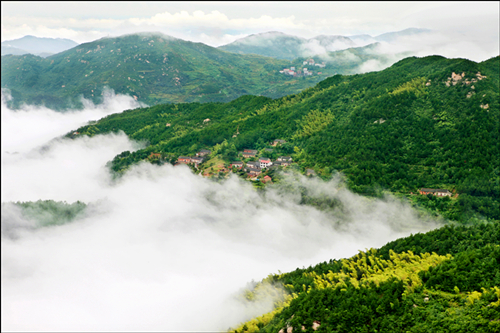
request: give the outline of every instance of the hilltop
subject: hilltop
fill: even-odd
[[[283,139],[288,143],[274,153],[290,154],[301,170],[312,169],[319,175],[327,178],[337,170],[346,176],[350,188],[358,193],[380,196],[385,191],[402,194],[414,203],[450,219],[468,222],[472,217],[500,219],[499,206],[500,188],[498,183],[500,166],[499,113],[499,56],[480,63],[462,59],[448,59],[438,56],[420,58],[407,58],[382,71],[349,76],[335,75],[300,93],[276,99],[256,96],[244,96],[227,103],[187,103],[171,105],[161,105],[114,114],[71,132],[68,137],[123,131],[132,139],[147,140],[149,146],[135,152],[124,152],[113,159],[111,166],[115,172],[125,172],[131,164],[147,159],[152,153],[162,155],[161,160],[174,162],[180,155],[193,155],[201,149],[211,149],[213,158],[222,158],[229,164],[242,149],[273,150],[269,143],[276,139]],[[422,187],[447,189],[459,198],[412,195]]]

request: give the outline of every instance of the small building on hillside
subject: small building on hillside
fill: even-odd
[[[268,175],[267,175],[261,179],[261,182],[264,183],[271,183],[272,185],[273,181],[272,183],[272,178]]]
[[[187,164],[191,163],[191,157],[187,156],[179,156],[178,161],[177,159],[177,163],[183,164]]]
[[[249,162],[246,164],[247,168],[251,168],[249,167],[253,168],[260,169],[260,162],[258,161],[254,161],[256,162]]]
[[[242,163],[244,162],[238,161],[234,161],[236,162],[232,162],[230,165],[230,168],[234,168],[233,167],[238,169],[242,169],[244,164]]]
[[[244,149],[243,153],[242,154],[244,158],[249,158],[254,157],[256,156],[258,152],[257,150],[249,149]]]
[[[281,161],[292,162],[292,158],[289,156],[281,156],[277,158],[277,161]]]
[[[452,193],[449,191],[445,189],[435,189],[425,188],[421,188],[419,191],[419,193],[423,195],[430,194],[440,197],[448,196],[452,196]]]
[[[260,168],[248,167],[247,170],[248,175],[251,176],[257,176],[261,174],[261,172],[262,172]]]
[[[159,153],[152,153],[147,157],[150,159],[152,159],[159,158],[157,159],[161,158],[161,154]]]
[[[316,174],[314,170],[312,169],[306,169],[306,176],[315,176]]]
[[[274,146],[280,145],[286,143],[286,141],[285,140],[278,139],[274,140],[271,144],[273,146]]]
[[[204,149],[200,150],[200,151],[196,153],[196,156],[205,156],[211,153],[211,151],[206,149]]]
[[[198,167],[199,164],[203,163],[204,160],[206,160],[202,157],[191,157],[191,163],[192,163],[196,166],[194,167]]]
[[[259,159],[260,167],[261,168],[267,168],[267,167],[272,165],[273,164],[270,158],[261,158]]]

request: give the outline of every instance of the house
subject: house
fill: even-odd
[[[149,159],[156,158],[161,158],[161,154],[159,153],[151,153],[148,157]]]
[[[203,163],[204,159],[203,157],[191,157],[191,164],[192,162],[195,166],[196,168],[199,164]]]
[[[311,169],[306,169],[306,176],[312,176],[316,175],[315,171]]]
[[[271,146],[277,146],[279,144],[283,144],[287,142],[285,140],[277,139],[275,140],[271,143]]]
[[[244,162],[238,161],[234,161],[236,162],[232,162],[230,165],[230,168],[234,168],[233,167],[238,169],[242,169],[244,164],[242,163]]]
[[[256,161],[257,162],[248,162],[246,165],[248,170],[249,167],[250,168],[260,169],[260,162]]]
[[[289,156],[281,156],[277,158],[277,161],[292,162],[292,158]]]
[[[272,185],[272,178],[269,176],[267,175],[261,179],[261,182],[264,183],[271,183]]]
[[[258,162],[259,162],[260,166],[260,168],[266,168],[271,165],[273,164],[271,160],[272,159],[266,158],[260,158]]]
[[[205,156],[211,153],[211,151],[209,150],[204,149],[200,150],[197,154],[196,152],[196,156]]]
[[[273,162],[273,166],[275,166],[286,167],[291,165],[292,161],[280,161],[276,160],[278,161]]]
[[[247,170],[248,175],[251,176],[257,176],[261,174],[261,172],[262,172],[260,168],[258,168],[248,167]]]
[[[257,155],[258,151],[256,150],[248,149],[244,149],[243,154],[242,152],[243,156],[243,157],[247,158],[254,157]]]
[[[308,59],[307,62],[309,65],[314,65],[315,63],[314,59],[310,58],[312,59]]]
[[[419,191],[419,193],[424,195],[429,194],[433,194],[431,195],[442,197],[447,196],[451,196],[452,194],[451,192],[445,189],[437,189],[421,188]]]
[[[187,164],[191,163],[191,157],[187,156],[179,156],[178,160],[177,161],[178,163],[183,164]]]

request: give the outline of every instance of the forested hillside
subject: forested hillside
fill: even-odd
[[[230,332],[419,332],[499,332],[500,325],[500,224],[496,222],[489,224],[481,224],[470,227],[447,226],[424,234],[418,234],[389,243],[378,250],[370,249],[348,259],[332,260],[310,267],[283,274],[270,275],[252,289],[245,292],[244,297],[250,303],[270,296],[275,299],[275,310],[242,324]]]
[[[80,95],[98,104],[102,99],[102,92],[106,86],[118,93],[129,95],[146,104],[189,102],[208,102],[212,101],[227,102],[245,94],[262,95],[275,98],[300,91],[315,84],[326,77],[315,76],[296,78],[278,73],[284,68],[291,66],[289,61],[254,55],[239,55],[219,50],[201,43],[190,42],[157,33],[127,35],[115,38],[103,38],[92,42],[81,44],[71,49],[46,58],[29,55],[16,56],[10,55],[2,56],[2,88],[9,88],[13,97],[10,107],[17,107],[23,103],[34,104],[42,104],[55,109],[81,107]]]
[[[405,196],[416,205],[441,214],[446,218],[467,222],[473,217],[499,219],[500,174],[499,105],[499,56],[481,63],[460,59],[448,59],[438,56],[421,58],[409,57],[382,71],[350,76],[335,75],[300,93],[273,100],[265,97],[244,96],[228,103],[158,105],[152,107],[127,111],[107,117],[69,133],[68,137],[122,131],[135,140],[146,140],[149,144],[146,148],[135,152],[123,152],[112,161],[112,170],[122,172],[133,163],[146,159],[152,153],[162,154],[162,161],[174,161],[178,156],[194,154],[201,149],[212,149],[212,155],[231,162],[243,148],[264,150],[274,138],[288,141],[278,153],[291,154],[302,170],[312,168],[320,177],[329,177],[334,171],[341,171],[347,178],[349,187],[356,192],[368,195],[381,195],[387,190]],[[414,195],[422,187],[448,189],[455,197],[440,198],[430,195]]]

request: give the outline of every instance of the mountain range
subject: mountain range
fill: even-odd
[[[106,88],[111,88],[117,93],[129,95],[149,105],[160,103],[228,101],[245,94],[260,95],[275,98],[298,92],[314,85],[325,78],[337,74],[352,74],[384,68],[412,53],[406,52],[395,55],[383,53],[376,42],[365,46],[353,47],[354,43],[349,38],[341,36],[320,36],[307,40],[279,33],[272,33],[250,36],[248,40],[266,44],[260,48],[261,53],[272,57],[252,54],[251,48],[232,52],[224,51],[224,47],[214,48],[201,43],[190,42],[157,33],[144,33],[111,38],[106,38],[83,44],[45,58],[35,56],[31,54],[2,56],[1,86],[10,90],[13,99],[8,102],[10,107],[17,108],[24,103],[47,106],[56,109],[79,108],[83,106],[81,96],[99,104]],[[28,36],[9,44],[41,50],[43,45],[57,43],[61,44],[63,40],[35,39],[36,43],[27,43],[35,37]],[[294,57],[306,46],[310,51],[307,57],[297,57],[293,61],[278,59],[285,49],[279,45],[289,44],[288,57]],[[368,40],[366,36],[355,36],[355,40]],[[315,61],[316,65],[304,64],[310,59]],[[285,69],[293,70],[284,74],[279,72]],[[396,34],[403,35],[410,33],[404,31]],[[236,42],[227,46],[235,47]]]
[[[428,33],[432,30],[424,29],[409,28],[398,32],[385,33],[375,37],[368,35],[357,35],[349,37],[338,35],[321,35],[308,39],[290,35],[279,32],[269,32],[251,35],[237,40],[229,44],[217,47],[222,50],[242,54],[254,54],[283,59],[293,60],[297,58],[308,57],[325,54],[329,52],[347,49],[354,47],[359,47],[378,42],[397,42],[398,38]]]

